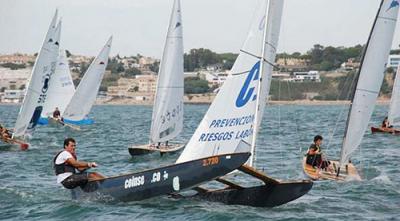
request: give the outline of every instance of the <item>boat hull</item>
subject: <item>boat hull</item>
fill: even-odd
[[[202,193],[199,193],[194,197],[210,201],[218,202],[230,205],[243,205],[257,207],[273,207],[285,204],[298,198],[304,195],[309,192],[313,185],[313,182],[309,181],[301,181],[297,182],[289,182],[272,184],[272,183],[259,186],[251,187],[240,189],[229,189],[231,188],[220,190],[210,191]]]
[[[378,127],[380,128],[376,127],[371,127],[371,132],[374,133],[387,133],[391,134],[400,135],[400,131],[399,129],[391,128],[386,128]]]
[[[337,176],[337,170],[339,167],[339,161],[334,161],[330,160],[331,164],[332,168],[333,167],[332,171],[327,170],[327,171],[314,167],[310,165],[306,164],[306,157],[304,157],[303,160],[303,172],[309,177],[313,180],[334,180],[339,181],[356,180],[360,181],[362,179],[361,178],[355,166],[351,163],[346,164],[346,168],[342,168],[340,172],[339,176]]]
[[[160,168],[108,178],[103,179],[90,182],[82,188],[79,187],[72,190],[72,198],[77,199],[88,198],[103,199],[103,197],[110,197],[115,200],[126,201],[136,201],[177,192],[200,185],[200,184],[224,175],[236,169],[246,162],[251,153],[235,153],[215,156],[168,166]]]
[[[15,139],[14,138],[10,139],[5,139],[1,137],[0,136],[0,141],[1,141],[7,145],[8,146],[13,146],[20,147],[21,150],[27,150],[29,148],[29,144],[21,140]]]
[[[51,117],[49,117],[48,120],[48,124],[52,126],[58,127],[62,127],[74,130],[80,130],[80,127],[78,126],[67,123],[55,118]]]
[[[130,154],[132,157],[137,156],[158,152],[161,154],[168,153],[172,153],[177,151],[181,149],[186,145],[184,144],[171,144],[167,146],[160,146],[158,149],[155,145],[151,145],[147,144],[148,145],[135,146],[129,147],[128,150]]]

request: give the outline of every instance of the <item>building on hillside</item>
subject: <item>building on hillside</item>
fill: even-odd
[[[297,82],[321,82],[320,75],[318,71],[309,71],[307,72],[294,72],[292,77],[288,80],[290,81]]]
[[[6,90],[5,89],[4,94],[1,98],[1,102],[6,103],[18,103],[22,102],[22,101],[24,97],[25,91],[23,90]]]
[[[227,72],[204,72],[205,80],[208,81],[208,82],[210,86],[218,86],[220,87],[225,82],[229,75],[229,73]]]
[[[358,69],[360,66],[360,62],[355,62],[357,61],[353,58],[350,58],[347,60],[348,61],[341,64],[341,69],[346,71],[350,71]]]
[[[29,77],[31,73],[32,69],[28,68],[24,69],[13,70],[6,68],[0,68],[0,90],[1,88],[10,89],[19,89],[24,86],[25,86]]]
[[[282,80],[286,80],[290,79],[290,73],[286,72],[283,72],[273,71],[272,75],[272,79]]]
[[[0,64],[8,63],[21,64],[26,64],[35,62],[36,57],[33,55],[29,55],[25,54],[15,53],[16,54],[6,55],[0,55]]]
[[[297,71],[306,71],[309,67],[309,65],[310,61],[306,59],[294,58],[280,58],[276,61],[276,65],[280,67],[281,70],[290,72]]]
[[[389,55],[388,61],[386,67],[388,68],[390,67],[397,70],[398,65],[399,67],[400,61],[400,55],[394,54],[393,55]]]

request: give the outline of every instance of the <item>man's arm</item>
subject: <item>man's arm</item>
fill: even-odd
[[[93,162],[93,163],[81,161],[76,160],[73,158],[69,158],[65,161],[70,165],[71,165],[77,169],[80,170],[89,169],[87,168],[96,167],[97,165],[97,164]]]

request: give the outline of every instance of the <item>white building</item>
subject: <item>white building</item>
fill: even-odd
[[[400,55],[389,55],[388,61],[386,66],[387,68],[391,67],[392,68],[397,69],[397,68],[400,63]]]
[[[221,86],[226,80],[228,77],[228,72],[206,72],[204,73],[205,77],[205,81],[206,79],[209,83],[209,84]]]
[[[26,84],[29,77],[31,73],[32,69],[28,68],[24,69],[13,70],[6,68],[0,68],[0,89],[4,87],[4,88],[9,89],[19,89],[21,86]]]
[[[24,97],[25,91],[23,90],[6,90],[5,89],[4,94],[1,100],[1,101],[5,103],[18,103],[22,102],[22,101]]]
[[[295,72],[294,71],[293,76],[290,81],[301,82],[305,82],[309,81],[314,82],[321,82],[320,75],[318,71],[310,71],[306,72]]]

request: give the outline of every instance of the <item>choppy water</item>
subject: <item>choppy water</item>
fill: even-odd
[[[132,160],[127,150],[127,145],[147,143],[151,114],[151,107],[143,106],[95,106],[92,115],[97,123],[78,132],[48,127],[39,127],[36,131],[29,151],[23,152],[15,148],[0,148],[0,220],[134,220],[263,220],[267,219],[284,220],[400,220],[400,136],[366,133],[361,148],[353,156],[352,160],[361,171],[364,180],[360,182],[337,183],[328,181],[315,183],[313,189],[305,196],[288,204],[275,208],[256,208],[241,206],[232,206],[195,200],[179,200],[166,197],[155,198],[139,202],[122,203],[114,202],[71,201],[70,193],[56,184],[56,178],[53,173],[51,161],[55,153],[61,149],[63,139],[68,136],[74,137],[78,142],[77,152],[80,159],[95,161],[101,166],[96,170],[106,175],[113,175],[125,172],[156,167],[174,162],[178,155],[172,155],[161,158],[157,155],[149,155],[142,158]],[[267,107],[258,141],[256,166],[277,179],[302,179],[301,156],[311,142],[314,135],[320,134],[325,137],[323,148],[330,157],[337,158],[344,128],[343,117],[337,123],[338,115],[344,106],[307,106],[277,105]],[[185,129],[179,140],[185,141],[189,139],[208,107],[207,105],[185,105]],[[0,106],[0,122],[13,127],[19,106]],[[371,125],[380,123],[386,113],[387,106],[378,106],[371,121]],[[336,132],[328,147],[328,139],[335,127]]]

